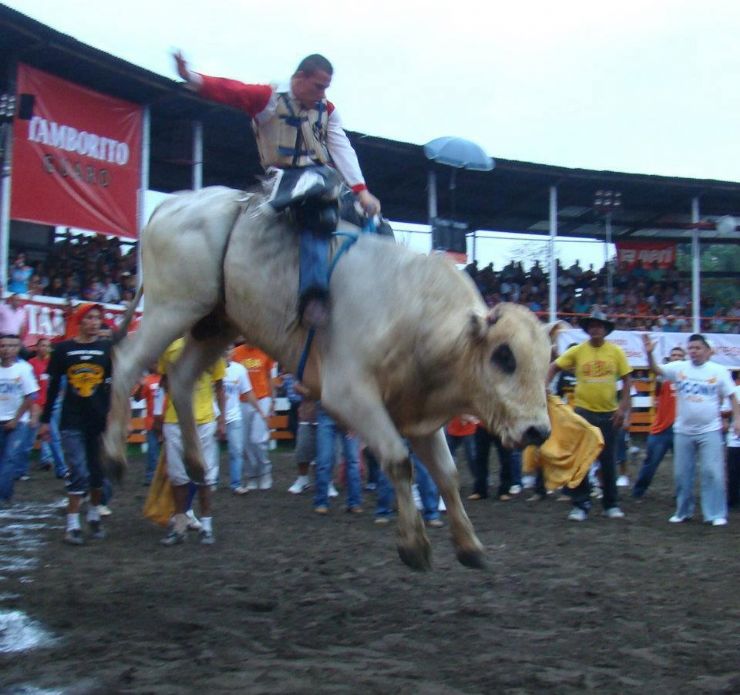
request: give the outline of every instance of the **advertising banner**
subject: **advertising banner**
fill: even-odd
[[[648,242],[618,241],[616,243],[618,265],[627,264],[628,269],[632,269],[640,260],[644,268],[650,268],[655,261],[660,269],[667,269],[672,268],[676,260],[676,244],[672,242],[652,241]]]
[[[142,110],[139,106],[101,94],[22,64],[18,68],[18,101],[32,104],[32,112],[18,115],[14,120],[11,204],[11,218],[45,224],[67,226],[131,238],[137,237],[137,209],[141,175]]]

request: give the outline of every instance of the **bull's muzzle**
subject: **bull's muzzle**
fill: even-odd
[[[541,446],[549,437],[551,432],[549,427],[531,426],[525,431],[521,446],[525,447],[530,445]]]

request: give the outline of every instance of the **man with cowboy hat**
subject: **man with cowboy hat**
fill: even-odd
[[[604,339],[614,330],[614,324],[595,306],[590,315],[581,319],[578,324],[590,336],[588,340],[567,350],[558,358],[550,364],[546,383],[550,383],[560,370],[572,371],[576,378],[574,397],[575,412],[602,431],[604,447],[599,457],[602,473],[604,516],[614,519],[625,517],[618,505],[615,466],[615,450],[616,434],[622,426],[630,410],[631,369],[624,352],[619,346]],[[574,521],[586,521],[591,505],[589,479],[586,475],[580,485],[572,491],[573,507],[568,518]],[[617,382],[622,379],[621,399],[617,403]]]

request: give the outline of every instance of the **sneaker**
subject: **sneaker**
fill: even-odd
[[[604,516],[611,519],[618,519],[626,517],[624,513],[619,507],[610,507],[612,508],[605,509],[602,514]]]
[[[23,475],[22,475],[17,479],[20,481],[28,481],[31,479],[29,475],[25,474]]]
[[[258,482],[255,480],[251,480],[247,483],[246,487],[248,491],[252,491],[260,489],[259,488]]]
[[[268,490],[272,488],[273,482],[271,474],[266,474],[261,477],[258,486],[259,490]]]
[[[295,481],[288,490],[288,492],[295,495],[300,494],[307,490],[310,486],[310,480],[308,476],[298,476]]]
[[[98,505],[97,509],[101,517],[111,516],[112,512],[112,511],[108,506],[104,505]]]
[[[346,509],[347,513],[354,514],[356,515],[364,513],[363,507],[359,506],[353,506]]]
[[[445,525],[442,520],[437,518],[438,519],[430,519],[425,521],[425,525],[429,528],[441,528]]]
[[[603,497],[603,493],[601,488],[595,485],[592,489],[591,493],[590,493],[592,498],[598,499],[602,499]]]
[[[232,489],[232,493],[235,495],[243,495],[250,491],[245,487],[243,486],[238,486]]]
[[[204,545],[211,545],[215,543],[215,536],[212,530],[211,531],[201,530],[199,536],[200,534],[200,543]]]
[[[365,485],[364,490],[370,492],[376,491],[377,489],[377,484],[372,482],[370,482]]]
[[[630,485],[630,481],[628,476],[623,474],[618,477],[616,483],[617,487],[629,487]]]
[[[316,514],[323,515],[327,515],[329,510],[327,506],[319,505],[321,506],[318,506],[314,507],[314,511]]]
[[[87,522],[90,529],[92,538],[97,540],[101,540],[106,537],[106,533],[102,525],[100,520],[92,520]]]
[[[522,486],[518,484],[513,484],[509,489],[509,494],[512,495],[517,495],[521,493],[522,491]]]
[[[84,545],[85,542],[80,529],[68,529],[65,533],[63,541],[67,544],[74,545]]]
[[[446,512],[447,510],[445,503],[442,497],[440,495],[438,505],[438,511],[441,512]]]
[[[187,526],[188,530],[198,531],[202,531],[202,525],[195,515],[192,509],[191,509],[186,512],[186,515],[189,519]]]
[[[184,543],[186,539],[186,533],[179,533],[172,528],[165,537],[160,540],[160,544],[164,546],[172,546]]]
[[[677,524],[680,523],[690,520],[691,517],[679,515],[680,514],[675,514],[668,519],[669,523]]]
[[[725,526],[728,524],[727,519],[725,518],[716,518],[711,522],[712,526],[718,527]]]
[[[374,524],[379,526],[388,525],[390,522],[390,518],[387,516],[377,516],[374,520]]]
[[[333,482],[329,484],[328,491],[328,497],[330,498],[334,498],[339,496],[339,493],[336,488]]]
[[[475,492],[471,494],[466,498],[470,501],[478,501],[484,499],[484,497],[480,494],[476,492]]]
[[[546,500],[547,496],[540,493],[534,493],[525,499],[526,502],[537,502]]]
[[[582,522],[587,520],[588,516],[587,512],[582,509],[576,507],[572,509],[568,515],[567,519],[571,521]]]

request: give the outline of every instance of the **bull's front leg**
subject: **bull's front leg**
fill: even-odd
[[[459,492],[458,474],[442,429],[431,435],[423,437],[409,437],[412,449],[427,467],[438,488],[446,506],[452,539],[459,562],[466,566],[479,569],[485,567],[484,549],[476,535],[472,524],[462,504]]]
[[[420,515],[414,505],[411,488],[413,479],[413,470],[407,447],[392,422],[378,394],[369,387],[359,385],[359,379],[348,389],[345,384],[340,388],[328,378],[322,386],[322,405],[349,427],[358,433],[380,461],[384,472],[395,486],[398,510],[398,532],[397,547],[400,558],[406,565],[415,570],[428,570],[431,566],[431,546]]]

